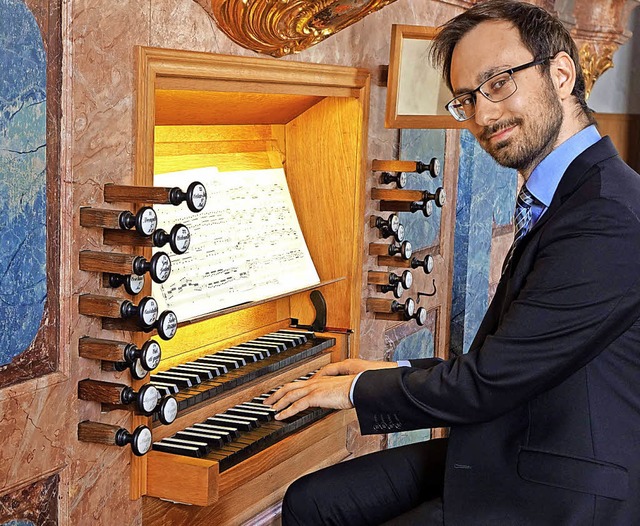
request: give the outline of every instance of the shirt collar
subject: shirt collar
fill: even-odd
[[[600,140],[601,136],[594,125],[590,125],[568,139],[557,147],[536,166],[526,183],[527,188],[544,207],[549,206],[559,183],[564,173],[573,160],[588,148]]]

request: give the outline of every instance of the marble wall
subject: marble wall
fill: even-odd
[[[7,365],[31,344],[41,324],[46,297],[46,67],[45,47],[36,19],[23,0],[1,0],[0,5],[0,69],[3,73],[0,88],[0,193],[3,197],[0,201],[0,367]]]

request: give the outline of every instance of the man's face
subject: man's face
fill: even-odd
[[[541,65],[520,71],[512,74],[517,86],[516,92],[505,100],[497,103],[489,101],[481,93],[476,93],[476,113],[467,123],[471,131],[486,151],[501,165],[516,169],[527,174],[554,148],[563,120],[562,107],[549,76],[541,72]],[[463,37],[454,49],[451,65],[451,81],[455,95],[470,91],[495,74],[542,57],[533,57],[530,51],[522,44],[518,30],[508,22],[482,22]]]

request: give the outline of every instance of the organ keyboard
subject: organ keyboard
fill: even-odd
[[[273,389],[250,400],[234,406],[221,413],[213,414],[201,421],[153,444],[153,450],[174,454],[198,458],[207,458],[218,462],[220,473],[230,468],[260,451],[274,444],[286,436],[330,413],[332,411],[319,408],[311,408],[285,420],[279,421],[274,420],[275,411],[263,403],[264,399],[278,388]],[[313,372],[297,379],[297,381],[304,381],[312,377]]]
[[[322,352],[335,344],[335,339],[315,337],[314,332],[286,330],[279,330],[254,339],[175,366],[150,376],[151,383],[163,394],[174,394],[178,402],[178,408],[181,410],[251,381],[259,377],[276,371]]]

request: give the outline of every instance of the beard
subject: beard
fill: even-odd
[[[496,123],[483,129],[478,137],[481,145],[494,159],[500,165],[523,172],[529,172],[545,157],[553,150],[563,122],[562,106],[553,89],[544,90],[543,95],[532,104],[529,114],[523,117],[513,117]],[[517,125],[520,132],[517,136],[495,143],[489,141],[490,136],[503,129],[509,128]]]

